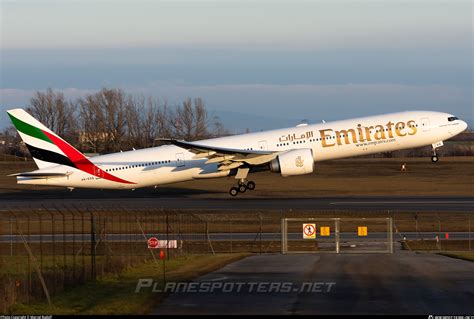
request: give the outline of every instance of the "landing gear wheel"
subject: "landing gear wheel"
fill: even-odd
[[[244,193],[247,189],[247,186],[243,184],[242,184],[238,186],[238,190],[240,193]]]
[[[235,187],[233,187],[229,190],[229,194],[234,197],[238,195],[239,191],[239,189]]]
[[[255,182],[251,181],[250,180],[247,184],[247,189],[250,190],[254,190],[256,186]]]
[[[439,159],[437,155],[433,155],[431,158],[431,160],[434,164],[435,163],[439,161]]]

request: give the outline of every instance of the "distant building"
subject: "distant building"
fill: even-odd
[[[81,144],[85,144],[91,142],[102,142],[107,141],[110,135],[110,133],[106,132],[94,133],[80,132],[79,135],[79,143]]]

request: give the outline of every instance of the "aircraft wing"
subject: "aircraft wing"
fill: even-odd
[[[228,170],[236,168],[243,165],[245,163],[249,165],[261,165],[269,162],[275,158],[280,152],[269,151],[265,150],[250,150],[226,148],[203,145],[198,143],[183,141],[185,140],[165,139],[160,138],[155,140],[159,141],[168,142],[196,154],[193,159],[206,158],[209,160],[205,164],[214,163],[220,163],[219,170]]]

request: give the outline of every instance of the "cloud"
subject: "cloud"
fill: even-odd
[[[17,106],[20,107],[25,106],[37,91],[43,91],[47,88],[30,89],[28,90],[26,89],[5,88],[0,90],[0,105],[4,106],[13,107]],[[98,91],[95,89],[86,89],[68,88],[63,89],[54,89],[55,91],[59,91],[63,93],[67,98],[73,99]]]
[[[194,85],[172,84],[166,82],[153,82],[141,87],[120,87],[128,93],[149,95],[180,100],[189,96],[200,96],[206,99],[206,95],[226,97],[227,95],[245,94],[244,99],[249,94],[256,97],[268,97],[270,102],[275,96],[284,97],[300,96],[302,94],[306,97],[344,98],[357,97],[377,98],[398,96],[398,98],[416,97],[418,98],[425,97],[427,102],[434,100],[441,102],[458,102],[463,100],[472,92],[472,88],[446,85],[415,85],[393,84],[329,84],[325,85],[313,84],[290,84],[286,85],[257,83],[253,84]],[[47,88],[29,89],[0,88],[1,105],[23,104],[28,102],[35,92],[44,90]],[[97,92],[100,88],[81,89],[77,88],[53,89],[63,92],[67,98],[73,99]]]
[[[419,109],[452,111],[460,111],[466,116],[472,117],[472,88],[460,86],[440,85],[369,84],[330,84],[326,85],[304,84],[279,85],[275,84],[249,84],[205,85],[190,86],[182,85],[168,85],[160,83],[156,83],[143,88],[137,88],[129,90],[146,93],[152,93],[157,96],[165,96],[172,100],[176,100],[188,96],[201,96],[211,105],[217,108],[228,110],[238,110],[263,115],[269,112],[285,117],[292,116],[314,116],[318,114],[327,114],[331,117],[361,115],[413,109]]]

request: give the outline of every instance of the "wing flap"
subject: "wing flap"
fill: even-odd
[[[220,172],[221,171],[229,170],[240,167],[245,164],[258,166],[269,162],[277,157],[280,152],[264,150],[235,149],[210,146],[181,140],[167,139],[155,139],[164,142],[168,142],[196,154],[193,158],[207,158],[206,164],[218,163]]]

